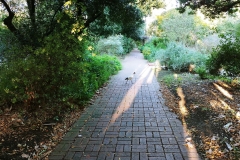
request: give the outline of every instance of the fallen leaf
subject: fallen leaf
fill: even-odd
[[[233,149],[229,143],[225,142],[225,143],[227,146],[227,147],[230,151],[233,150]]]
[[[29,158],[29,155],[24,153],[20,156],[22,156],[22,158]]]
[[[213,152],[211,148],[207,151],[208,154],[212,154]]]
[[[224,124],[224,129],[226,130],[230,129],[229,128],[232,124],[232,122],[227,123],[225,126]]]

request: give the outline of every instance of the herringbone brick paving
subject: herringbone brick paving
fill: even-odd
[[[164,100],[162,97],[159,84],[154,75],[154,68],[148,65],[141,54],[138,50],[134,50],[122,61],[123,69],[119,73],[111,78],[108,85],[101,90],[101,94],[95,100],[93,104],[87,107],[79,119],[75,123],[48,158],[51,160],[58,160],[62,159],[71,160],[154,160],[196,160],[200,159],[195,148],[187,148],[185,145],[185,139],[188,135],[185,128],[174,113],[170,112],[167,106],[164,105]],[[125,78],[134,72],[136,72],[133,82],[129,81],[126,83]]]

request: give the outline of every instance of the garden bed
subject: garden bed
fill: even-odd
[[[166,105],[174,112],[178,115],[179,119],[187,125],[188,131],[192,136],[200,156],[204,159],[240,159],[240,113],[240,93],[239,86],[235,84],[227,84],[218,80],[201,80],[197,74],[181,73],[177,74],[170,71],[160,71],[158,74],[158,79],[161,84],[161,91],[165,100]],[[182,111],[182,107],[185,107],[185,112]]]

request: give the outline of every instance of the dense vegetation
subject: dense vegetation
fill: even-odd
[[[144,55],[144,57],[150,61],[154,61],[158,60],[162,66],[164,66],[175,71],[193,71],[190,67],[194,67],[195,72],[199,73],[202,78],[207,78],[205,77],[214,78],[209,74],[216,75],[223,74],[219,70],[224,70],[225,76],[237,76],[240,72],[240,68],[238,63],[239,59],[239,24],[240,20],[236,17],[219,18],[218,20],[210,20],[206,21],[201,18],[200,14],[193,14],[192,10],[186,7],[186,12],[181,14],[176,10],[171,10],[161,15],[157,16],[157,20],[152,23],[149,28],[148,34],[154,36],[145,45],[140,47]],[[209,21],[216,26],[209,25],[208,21]]]
[[[229,1],[213,0],[201,0],[197,1],[193,0],[178,0],[180,3],[181,4],[179,10],[182,12],[184,12],[186,8],[186,7],[190,7],[195,10],[200,9],[201,9],[204,14],[210,17],[214,17],[212,18],[218,17],[224,14],[224,13],[228,13],[232,14],[237,12],[238,10],[239,4],[240,6],[240,1],[238,0]]]
[[[143,33],[143,16],[150,13],[150,9],[144,6],[143,2],[131,0],[127,1],[84,1],[75,0],[73,1],[40,1],[36,0],[18,1],[9,1],[1,0],[2,7],[0,10],[2,23],[0,27],[0,58],[1,62],[0,71],[0,105],[2,109],[12,106],[23,106],[27,109],[34,109],[35,106],[52,103],[63,103],[71,106],[74,104],[82,104],[89,99],[102,84],[107,81],[110,75],[114,74],[121,69],[120,61],[114,56],[122,56],[127,53],[129,53],[134,46],[134,40],[140,40]],[[155,7],[162,7],[163,3],[160,1],[154,4]]]

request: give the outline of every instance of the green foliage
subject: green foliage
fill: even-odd
[[[107,55],[102,55],[98,56],[92,56],[87,59],[85,64],[82,66],[86,66],[85,67],[81,74],[76,75],[79,77],[75,77],[74,81],[73,81],[66,86],[62,87],[62,92],[64,93],[64,97],[68,97],[71,101],[73,101],[76,103],[83,102],[87,100],[92,97],[96,90],[100,87],[108,80],[110,76],[117,73],[122,67],[120,62],[116,57]]]
[[[224,39],[221,42],[221,44],[213,50],[210,57],[207,62],[207,67],[210,73],[215,75],[219,73],[219,69],[221,68],[225,70],[228,74],[231,74],[236,75],[240,73],[240,62],[239,64],[240,56],[240,41],[238,37],[236,38],[235,38],[230,35],[229,35],[221,37]]]
[[[186,5],[195,10],[200,9],[201,9],[202,13],[211,18],[215,18],[220,16],[225,14],[222,13],[234,14],[238,11],[238,7],[240,3],[240,1],[236,0],[237,1],[229,1],[213,0],[215,1],[207,0],[208,1],[204,0],[194,1],[194,2],[191,0],[177,0],[179,1],[181,5],[179,9],[178,9],[181,13],[185,11],[186,9]]]
[[[164,50],[158,50],[155,55],[156,55],[156,59],[158,59],[161,63],[162,64],[166,65],[169,68],[175,71],[188,71],[190,63],[196,66],[202,66],[206,60],[207,59],[207,55],[203,54],[187,48],[184,46],[180,44],[174,43],[170,43],[166,46],[168,47]]]
[[[131,38],[135,40],[140,39],[143,33],[141,32],[143,25],[144,21],[143,20],[143,14],[142,12],[135,3],[135,0],[127,1],[123,1],[119,0],[115,1],[103,1],[97,0],[96,2],[95,0],[93,5],[90,4],[93,2],[88,1],[89,6],[87,6],[87,10],[90,15],[94,18],[93,14],[94,15],[99,15],[99,17],[89,25],[89,31],[93,34],[106,37],[117,34],[121,34]]]
[[[125,37],[121,35],[118,35],[114,36],[109,36],[109,37],[104,39],[100,39],[98,42],[97,47],[98,52],[102,54],[106,54],[122,56],[128,53],[133,49],[134,45],[133,40],[129,38]]]
[[[240,37],[240,22],[238,22],[235,26],[236,37]]]
[[[88,45],[88,41],[84,40],[79,41],[80,37],[76,37],[66,32],[62,34],[55,33],[45,39],[43,47],[34,49],[30,46],[22,46],[17,44],[12,46],[11,50],[3,50],[1,57],[2,63],[0,66],[0,105],[24,104],[26,108],[36,106],[33,104],[40,104],[65,102],[67,104],[75,103],[80,104],[87,100],[92,96],[96,89],[102,85],[109,77],[111,75],[121,69],[121,64],[115,57],[105,56],[101,56],[91,57],[87,49]],[[66,28],[69,25],[61,26]]]
[[[172,74],[171,75],[167,75],[162,78],[164,83],[168,86],[174,85],[178,85],[176,86],[181,85],[182,81],[182,77],[178,76],[177,77]]]
[[[130,38],[128,38],[124,36],[122,39],[122,43],[124,51],[125,55],[126,54],[131,52],[135,45],[134,41]]]
[[[207,79],[209,74],[206,69],[206,67],[202,66],[198,67],[193,70],[199,75],[201,79]]]
[[[0,106],[24,106],[29,109],[41,105],[59,104],[59,108],[65,104],[72,107],[72,103],[81,104],[88,100],[102,84],[106,82],[112,74],[114,74],[122,68],[119,60],[115,57],[103,54],[108,53],[119,55],[125,54],[131,51],[134,46],[133,39],[140,39],[143,33],[143,16],[142,11],[138,8],[135,0],[126,1],[118,0],[114,1],[110,0],[104,1],[99,0],[91,1],[85,0],[81,1],[77,0],[69,1],[53,1],[43,0],[31,5],[30,1],[17,1],[15,0],[10,2],[6,1],[2,1],[3,7],[0,7],[0,72]],[[94,48],[98,48],[94,44],[100,36],[106,37],[115,34],[120,34],[125,36],[113,36],[99,42],[99,47],[101,51],[101,55],[96,56],[92,53]]]
[[[150,27],[150,29],[147,33],[155,34],[159,36],[166,37],[169,41],[173,41],[180,42],[186,45],[187,46],[193,47],[197,41],[202,39],[209,34],[210,30],[211,31],[209,26],[204,23],[197,15],[190,14],[188,13],[192,11],[189,8],[184,14],[180,14],[177,10],[173,9],[163,14],[164,15],[157,16],[157,21],[153,22]]]
[[[98,45],[97,43],[97,48],[98,52],[100,52],[102,54],[106,54],[119,55],[123,55],[124,53],[122,42],[122,36],[118,35],[119,36],[109,36],[108,38],[99,40]]]
[[[155,1],[149,0],[139,0],[137,4],[138,6],[144,14],[145,16],[150,15],[151,15],[151,13],[153,9],[157,9],[166,7],[165,2],[162,0]]]
[[[153,38],[140,49],[144,56],[144,58],[151,62],[155,61],[156,59],[156,54],[157,50],[161,49],[165,49],[167,45],[168,40],[163,38]]]

